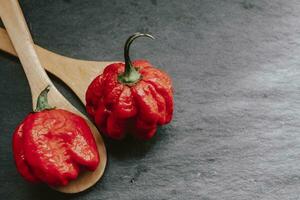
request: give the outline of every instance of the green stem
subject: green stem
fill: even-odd
[[[124,49],[125,68],[125,70],[123,74],[120,74],[118,78],[121,83],[128,84],[133,84],[139,81],[141,77],[141,75],[137,70],[132,64],[129,54],[129,50],[131,45],[134,40],[140,37],[147,37],[153,39],[155,38],[153,36],[149,34],[140,33],[136,33],[134,34],[128,38],[125,44]]]
[[[50,85],[48,85],[40,94],[38,97],[37,101],[36,110],[35,108],[34,112],[40,112],[40,111],[53,109],[56,107],[52,107],[48,104],[48,100],[47,96],[50,89]]]

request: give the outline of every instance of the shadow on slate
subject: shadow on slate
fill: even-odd
[[[162,137],[166,136],[165,132],[166,128],[164,127],[158,127],[157,133],[155,135],[151,140],[145,141],[136,139],[133,137],[129,135],[123,140],[113,140],[105,136],[104,137],[104,138],[108,153],[115,158],[121,160],[126,160],[129,158],[141,158],[145,156],[145,154],[153,148],[157,142],[165,139]]]
[[[19,59],[18,58],[11,55],[5,52],[2,52],[1,50],[1,57],[4,57],[2,58],[7,59],[14,62],[19,62]],[[0,22],[0,28],[1,26],[1,20]]]
[[[88,116],[86,112],[85,108],[83,104],[73,91],[72,91],[68,85],[67,85],[61,80],[54,75],[50,74],[52,73],[47,73],[49,77],[58,90],[59,90],[68,101],[82,113],[87,116]]]
[[[36,199],[51,200],[55,199],[66,200],[73,199],[77,197],[83,196],[87,193],[92,191],[93,189],[93,187],[81,193],[73,194],[66,194],[58,192],[52,189],[45,185],[41,184],[37,185],[33,185],[33,186],[28,188],[29,191],[32,199]]]

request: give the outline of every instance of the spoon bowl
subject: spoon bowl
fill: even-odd
[[[33,42],[21,9],[17,0],[0,0],[0,16],[7,30],[9,36],[14,47],[15,51],[18,55],[28,80],[30,86],[32,97],[33,107],[35,107],[35,103],[39,94],[47,85],[51,85],[51,90],[48,95],[48,99],[50,104],[59,108],[67,110],[76,114],[84,118],[92,131],[99,153],[100,159],[100,163],[95,171],[86,171],[81,173],[76,180],[70,181],[68,185],[60,187],[56,187],[53,189],[66,193],[77,193],[86,190],[95,184],[102,176],[104,172],[107,161],[106,149],[102,137],[93,123],[68,102],[60,92],[55,87],[47,75],[40,62],[39,58],[33,45]],[[52,63],[56,63],[54,59]]]

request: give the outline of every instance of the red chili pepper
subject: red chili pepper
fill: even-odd
[[[56,186],[66,185],[71,180],[76,179],[80,171],[84,168],[91,170],[95,170],[99,163],[99,156],[96,144],[89,127],[83,118],[70,112],[65,110],[52,108],[48,105],[47,96],[49,89],[48,87],[42,91],[38,99],[37,108],[34,113],[30,113],[20,125],[16,129],[13,136],[13,150],[15,162],[19,173],[27,180],[31,182],[44,182],[49,185]]]
[[[123,139],[127,133],[144,140],[149,139],[155,134],[158,125],[164,125],[171,121],[173,113],[173,91],[170,77],[164,72],[154,67],[148,62],[144,60],[138,60],[131,62],[129,55],[129,47],[134,40],[139,37],[148,37],[154,39],[151,35],[147,34],[137,33],[127,39],[124,50],[125,63],[114,63],[106,67],[103,73],[95,78],[89,86],[86,93],[86,108],[89,115],[93,118],[95,123],[100,130],[110,137],[116,139]]]

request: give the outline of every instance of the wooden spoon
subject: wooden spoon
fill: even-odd
[[[100,157],[100,163],[96,170],[92,172],[87,171],[80,174],[76,180],[72,181],[66,186],[53,188],[61,192],[68,193],[76,193],[87,189],[95,184],[102,176],[107,162],[107,158],[105,146],[101,136],[96,128],[88,119],[69,103],[55,87],[42,67],[33,45],[33,42],[19,4],[17,0],[0,0],[0,15],[22,64],[30,86],[31,90],[33,106],[35,106],[39,93],[48,85],[52,86],[48,96],[50,104],[60,108],[68,110],[81,116],[86,120],[92,131],[97,145]],[[56,63],[52,61],[54,65]]]
[[[93,61],[81,60],[67,57],[54,53],[39,46],[35,44],[35,49],[42,65],[46,70],[57,77],[61,80],[72,89],[74,93],[78,96],[82,103],[85,104],[85,92],[88,86],[91,82],[97,75],[101,74],[104,68],[108,65],[114,62],[110,61]],[[0,50],[1,50],[15,56],[18,56],[15,50],[5,29],[0,28]]]

